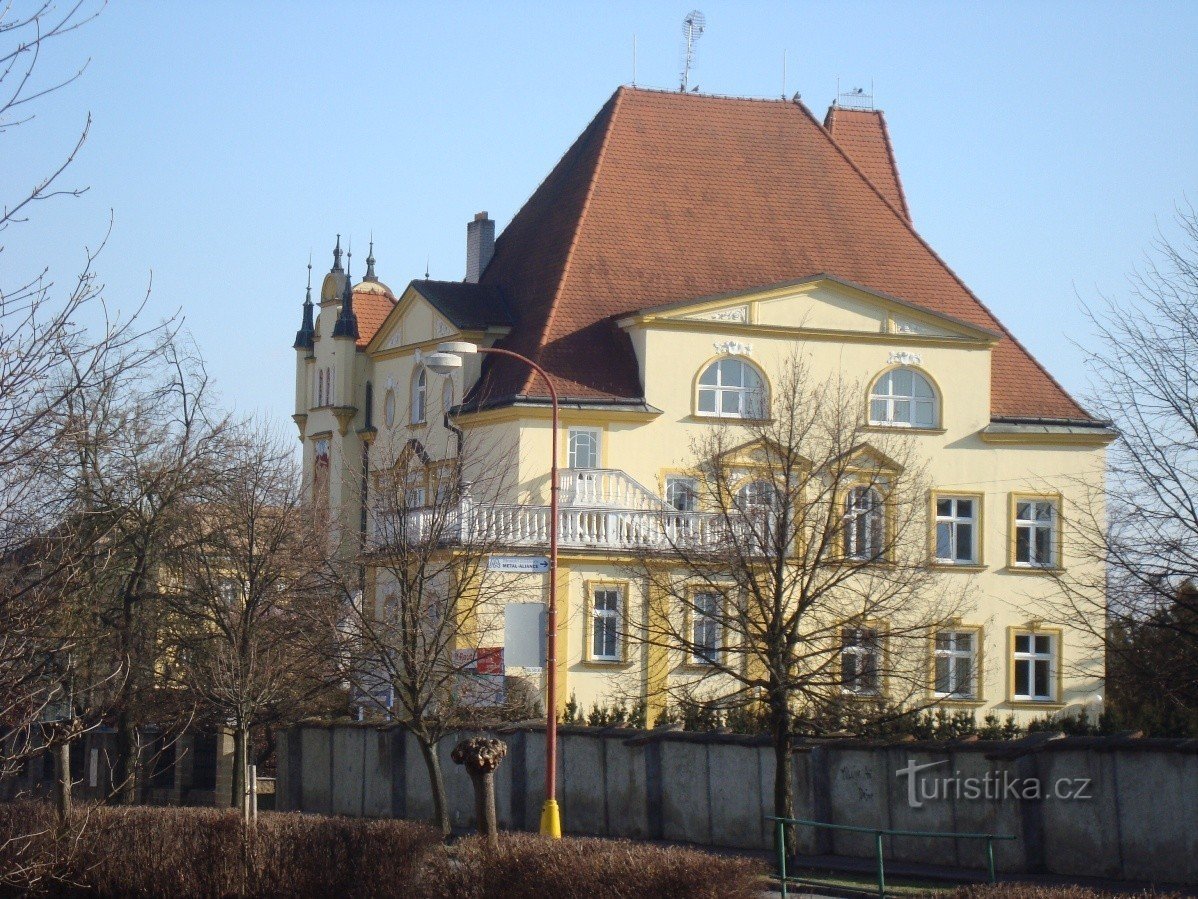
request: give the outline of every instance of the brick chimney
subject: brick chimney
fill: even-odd
[[[465,282],[470,283],[477,283],[494,253],[495,235],[495,224],[486,211],[477,213],[467,226],[467,260]]]

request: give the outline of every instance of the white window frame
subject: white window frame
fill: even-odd
[[[690,624],[691,651],[689,660],[691,665],[706,666],[718,664],[721,658],[723,634],[720,619],[722,611],[723,598],[719,592],[707,589],[695,590],[691,595]]]
[[[868,485],[860,485],[851,488],[845,496],[844,529],[845,554],[847,558],[862,561],[876,561],[882,558],[886,539],[885,499],[876,487]],[[876,502],[872,502],[866,507],[861,500],[871,495],[876,498]]]
[[[697,511],[698,503],[698,483],[696,478],[678,475],[676,476],[667,476],[665,487],[665,501],[671,509],[680,512],[692,512]],[[684,508],[678,504],[679,494],[689,499],[683,503]]]
[[[1053,498],[1015,497],[1012,506],[1013,528],[1012,561],[1016,567],[1050,569],[1058,566],[1059,514],[1058,502]],[[1043,532],[1047,533],[1048,559],[1042,559],[1037,549],[1037,536]],[[1020,560],[1020,531],[1027,531],[1027,558]],[[1037,511],[1042,508],[1048,508],[1048,521],[1037,518]],[[1027,505],[1027,513],[1024,517],[1020,515],[1020,505]]]
[[[591,589],[591,627],[590,640],[591,660],[603,662],[623,662],[623,650],[620,632],[620,613],[623,607],[623,590],[615,585],[597,585]],[[601,609],[599,605],[600,594],[615,598],[614,608],[606,608],[609,599],[605,597],[605,608]],[[606,650],[609,636],[613,647],[611,654],[601,650]]]
[[[934,653],[933,688],[935,695],[949,699],[973,700],[977,698],[978,670],[978,631],[969,629],[945,629],[934,634]],[[959,683],[960,677],[957,663],[961,660],[967,660],[969,667],[968,682],[963,686]],[[941,689],[940,669],[942,661],[945,665],[946,682],[947,690]]]
[[[868,413],[868,420],[871,425],[920,429],[933,429],[939,426],[940,419],[939,396],[930,378],[914,368],[898,367],[885,372],[879,376],[870,390]],[[908,371],[912,377],[912,391],[908,394],[895,392],[895,374]],[[920,396],[917,385],[920,381],[926,385],[931,397]],[[875,406],[878,402],[884,406],[882,416],[875,415]],[[907,413],[906,420],[898,415],[902,405],[906,403]],[[921,418],[916,410],[926,410],[928,414],[927,420]]]
[[[1014,701],[1033,702],[1056,702],[1059,643],[1058,635],[1033,631],[1014,631],[1012,642],[1012,661],[1013,667],[1011,685]],[[1038,663],[1043,663],[1046,670],[1047,692],[1041,693],[1036,690],[1036,671]],[[1022,693],[1018,692],[1018,681],[1021,668],[1026,671],[1027,683],[1027,690]],[[1048,640],[1048,651],[1040,652],[1038,646],[1040,640]],[[1028,640],[1026,651],[1020,651],[1018,648],[1021,637]]]
[[[846,694],[860,696],[878,696],[881,692],[882,682],[882,630],[876,627],[842,627],[840,651],[841,689]],[[862,678],[865,671],[864,660],[873,658],[872,687],[861,687],[850,684],[850,680],[846,675],[846,657],[855,658],[853,681]]]
[[[935,505],[934,558],[938,564],[953,565],[978,565],[980,497],[937,494],[934,498]],[[960,538],[960,529],[964,526],[969,526],[969,558],[959,558]],[[948,555],[941,555],[941,527],[947,528],[948,542]],[[963,502],[971,503],[971,513],[967,516],[961,514],[959,505]],[[950,503],[948,513],[941,513],[941,503]]]
[[[750,361],[734,357],[723,357],[710,362],[701,372],[696,385],[695,414],[702,417],[733,418],[759,420],[765,418],[767,392],[764,376]],[[740,384],[724,384],[726,367],[730,365],[740,366]],[[735,410],[725,410],[725,396],[735,396]],[[708,383],[704,380],[714,368],[714,383]],[[710,397],[711,409],[704,410],[704,399]]]
[[[413,375],[412,380],[410,415],[410,424],[422,424],[426,422],[427,414],[427,370],[423,365],[419,365]]]
[[[567,467],[576,470],[589,470],[601,468],[602,429],[587,427],[569,427],[567,434]],[[588,465],[580,465],[577,440],[585,437],[593,441],[593,450],[594,464]]]

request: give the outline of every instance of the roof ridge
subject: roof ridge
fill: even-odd
[[[1028,349],[1016,338],[999,318],[972,290],[955,271],[916,230],[911,220],[898,211],[855,163],[834,138],[802,102],[798,101],[793,104],[800,109],[848,163],[895,215],[902,224],[961,288],[982,308],[1005,337],[1011,340],[1027,357],[1062,393],[1083,414],[1089,416],[1084,408],[1060,383]]]
[[[598,174],[604,160],[616,119],[626,87],[622,84],[616,90],[611,100],[612,108],[606,122],[595,163],[590,173],[585,197],[578,213],[564,263],[545,317],[544,323],[534,351],[538,355],[544,349],[559,307],[559,302],[569,275],[575,251],[591,202],[598,179]],[[520,393],[529,389],[534,372],[530,368],[521,382]]]
[[[891,168],[894,175],[895,183],[904,214],[908,221],[912,219],[910,207],[906,197],[898,166],[897,160],[890,137],[887,121],[881,109],[872,111],[877,115]]]

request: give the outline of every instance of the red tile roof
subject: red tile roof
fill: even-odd
[[[993,352],[992,415],[1077,419],[1089,417],[1009,333],[920,237],[903,214],[833,137],[801,104],[620,88],[615,92],[499,237],[481,283],[502,287],[518,323],[500,345],[532,357],[550,372],[561,395],[585,401],[630,401],[644,396],[631,341],[614,323],[621,315],[664,303],[774,284],[823,272],[1004,334]],[[492,356],[473,397],[480,402],[499,402],[514,395],[545,396],[545,391],[526,368]]]
[[[842,149],[884,197],[907,219],[911,219],[884,117],[881,110],[859,110],[832,106],[825,117],[824,125]]]
[[[378,282],[363,282],[353,287],[353,307],[358,323],[359,334],[355,344],[358,349],[364,349],[375,335],[394,306],[396,302],[390,289]]]

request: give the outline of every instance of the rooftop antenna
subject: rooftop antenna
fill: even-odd
[[[636,87],[636,71],[637,55],[636,36],[635,33],[632,37],[632,86]]]
[[[787,60],[787,50],[784,48],[782,56],[782,89],[781,98],[785,101],[787,94],[787,72],[786,68]]]
[[[683,35],[685,43],[683,65],[681,75],[680,92],[686,92],[688,88],[690,70],[694,67],[695,59],[695,48],[699,38],[705,30],[706,22],[704,14],[697,10],[693,10],[686,15],[683,21]]]

